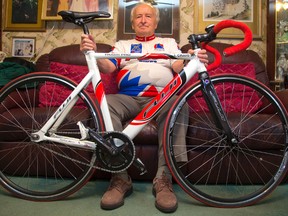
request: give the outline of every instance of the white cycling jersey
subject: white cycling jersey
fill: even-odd
[[[119,91],[119,93],[134,96],[152,97],[157,95],[169,82],[173,78],[172,65],[176,60],[152,59],[142,60],[140,61],[136,59],[111,59],[112,62],[119,68],[119,72],[117,76],[117,80]],[[181,52],[175,40],[171,38],[161,38],[153,36],[144,38],[142,37],[136,37],[135,39],[127,40],[121,40],[116,43],[113,49],[112,53],[144,53],[142,54],[151,53],[171,53],[175,54]]]

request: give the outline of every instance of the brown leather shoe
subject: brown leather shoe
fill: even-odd
[[[165,213],[170,213],[176,211],[178,204],[177,199],[172,188],[172,184],[170,179],[164,174],[160,177],[162,178],[155,178],[153,181],[153,193],[156,198],[155,203],[156,208]]]
[[[123,205],[124,203],[124,198],[128,196],[133,192],[133,188],[131,179],[130,176],[128,181],[127,181],[121,178],[116,175],[117,176],[113,176],[110,182],[110,185],[108,189],[102,197],[100,205],[102,209],[108,210],[112,210],[117,208]]]

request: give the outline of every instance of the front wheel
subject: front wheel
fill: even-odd
[[[192,197],[208,205],[218,207],[240,207],[254,204],[270,194],[282,181],[288,168],[287,139],[287,112],[279,100],[269,88],[251,79],[235,75],[211,77],[211,80],[215,88],[230,127],[237,140],[229,140],[224,131],[218,128],[210,111],[203,97],[201,84],[198,82],[190,87],[179,96],[168,115],[164,132],[164,150],[167,163],[176,182]],[[181,143],[179,128],[185,129],[186,133],[185,141]]]
[[[34,142],[31,134],[38,131],[56,111],[62,103],[75,88],[76,84],[64,77],[49,73],[44,73],[40,72],[30,74],[17,78],[4,87],[0,93],[0,181],[5,188],[15,195],[25,199],[38,201],[39,200],[48,201],[62,199],[80,189],[89,179],[94,171],[93,165],[96,159],[96,151],[87,150],[47,141],[38,142]],[[79,99],[71,110],[65,117],[54,133],[68,137],[81,138],[77,122],[80,121],[85,125],[96,131],[103,131],[103,121],[99,108],[86,91],[82,91],[78,94]]]

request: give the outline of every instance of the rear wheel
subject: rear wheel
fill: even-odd
[[[44,141],[38,143],[32,141],[31,134],[38,131],[43,125],[48,120],[76,86],[72,81],[61,76],[55,75],[51,73],[33,73],[16,79],[2,89],[0,95],[0,180],[3,186],[15,195],[25,199],[34,200],[53,200],[62,199],[80,189],[89,179],[94,171],[93,165],[96,159],[96,155],[95,151],[82,149],[52,142]],[[104,128],[102,118],[98,107],[86,92],[81,91],[77,102],[58,128],[56,134],[70,137],[81,138],[77,122],[80,121],[85,125],[96,131],[103,131]]]
[[[280,101],[275,96],[272,91],[262,84],[244,77],[231,75],[231,76],[220,76],[211,78],[228,120],[229,125],[238,139],[234,142],[228,139],[226,134],[217,127],[202,95],[202,88],[199,82],[189,88],[179,96],[168,115],[164,135],[164,148],[166,160],[177,183],[191,196],[208,205],[219,207],[240,207],[250,205],[262,199],[269,194],[280,184],[287,172],[287,139],[287,113]],[[177,142],[179,134],[176,130],[178,126],[187,128],[186,143]],[[184,118],[188,120],[184,125],[178,120]],[[181,161],[186,156],[188,157]]]

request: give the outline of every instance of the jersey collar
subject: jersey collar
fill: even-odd
[[[147,37],[143,37],[137,36],[134,38],[138,41],[145,42],[146,41],[150,41],[154,39],[155,39],[155,34],[152,35]]]

